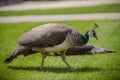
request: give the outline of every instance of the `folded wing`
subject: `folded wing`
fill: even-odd
[[[35,28],[34,28],[30,31],[22,36],[18,41],[19,44],[21,45],[35,47],[51,47],[59,44],[63,42],[65,39],[68,33],[71,33],[73,29],[67,26],[68,25],[56,24],[44,24],[46,25],[39,26]]]

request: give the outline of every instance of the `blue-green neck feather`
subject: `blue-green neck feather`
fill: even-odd
[[[87,32],[83,35],[83,39],[85,43],[87,43],[89,39],[89,37],[87,33]]]

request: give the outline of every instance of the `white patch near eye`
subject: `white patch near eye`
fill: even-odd
[[[88,34],[90,37],[94,37],[93,32],[94,31],[89,31]]]

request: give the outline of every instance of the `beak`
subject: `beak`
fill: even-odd
[[[95,37],[97,41],[98,39],[96,35],[95,34],[94,38]]]

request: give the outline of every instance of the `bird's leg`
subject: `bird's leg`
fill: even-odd
[[[61,53],[61,57],[63,61],[68,67],[68,68],[72,69],[72,68],[66,60],[66,54],[65,56],[66,49],[65,51]]]
[[[42,70],[44,68],[44,64],[45,58],[46,58],[48,54],[47,53],[43,53],[42,55],[42,59],[40,69]]]

